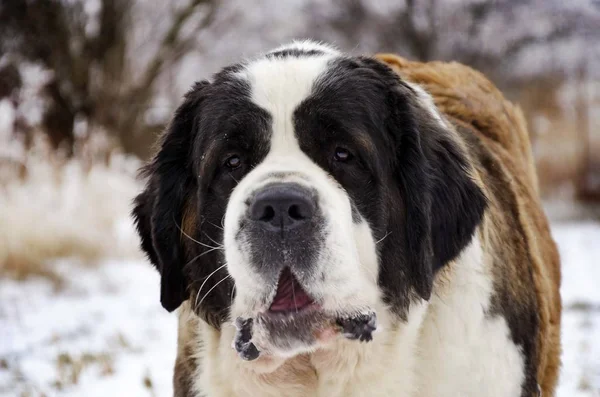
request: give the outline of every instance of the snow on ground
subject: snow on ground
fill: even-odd
[[[49,282],[42,280],[18,281],[0,280],[0,396],[144,396],[168,396],[172,394],[171,383],[172,368],[176,347],[176,317],[165,312],[159,305],[159,278],[151,266],[142,261],[110,261],[94,267],[77,265],[70,260],[55,263],[58,272],[68,281],[58,290]],[[558,397],[600,397],[600,237],[600,224],[590,222],[554,223],[553,232],[559,244],[563,262],[563,294],[565,310],[563,321],[564,362]]]
[[[83,267],[68,263],[57,263],[59,273],[67,278],[67,284],[56,292],[52,284],[41,280],[22,282],[3,280],[0,289],[0,358],[4,368],[0,370],[0,396],[58,395],[71,396],[171,396],[171,375],[176,349],[176,317],[165,312],[158,302],[159,277],[146,262],[106,262],[97,267]]]
[[[600,223],[586,222],[554,224],[553,234],[559,246],[562,261],[563,281],[561,292],[563,303],[562,333],[563,349],[563,365],[558,397],[600,397]]]

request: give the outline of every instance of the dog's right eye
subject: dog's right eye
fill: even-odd
[[[238,168],[242,163],[242,162],[241,158],[237,155],[232,155],[234,156],[230,156],[226,161],[225,164],[228,168],[232,170]]]

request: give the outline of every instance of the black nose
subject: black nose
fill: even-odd
[[[255,195],[254,199],[250,207],[250,218],[259,224],[265,229],[271,231],[285,231],[293,229],[307,223],[313,217],[316,205],[314,195],[307,189],[297,184],[285,183],[269,185]]]

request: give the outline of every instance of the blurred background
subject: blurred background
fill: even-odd
[[[192,82],[207,78],[222,67],[294,39],[309,38],[327,41],[350,53],[394,52],[415,60],[455,60],[484,72],[510,99],[520,104],[526,114],[544,202],[563,259],[563,366],[559,396],[600,396],[600,137],[600,1],[596,0],[361,0],[0,0],[0,396],[107,395],[169,396],[176,340],[175,317],[164,312],[158,303],[158,277],[142,257],[129,215],[131,200],[144,182],[136,179],[136,169],[151,155],[153,144]]]

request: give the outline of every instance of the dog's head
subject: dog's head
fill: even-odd
[[[452,128],[437,111],[430,97],[419,87],[403,81],[390,68],[371,58],[346,56],[329,47],[312,43],[293,43],[254,60],[228,67],[215,75],[213,81],[198,82],[186,96],[163,137],[159,152],[144,171],[149,179],[145,190],[137,197],[134,213],[143,248],[161,275],[161,301],[166,310],[174,310],[186,299],[199,315],[215,327],[238,316],[293,319],[311,328],[311,318],[338,318],[378,307],[379,301],[400,319],[406,318],[411,301],[429,299],[435,272],[458,255],[470,240],[485,208],[485,197],[470,176],[470,163]]]

